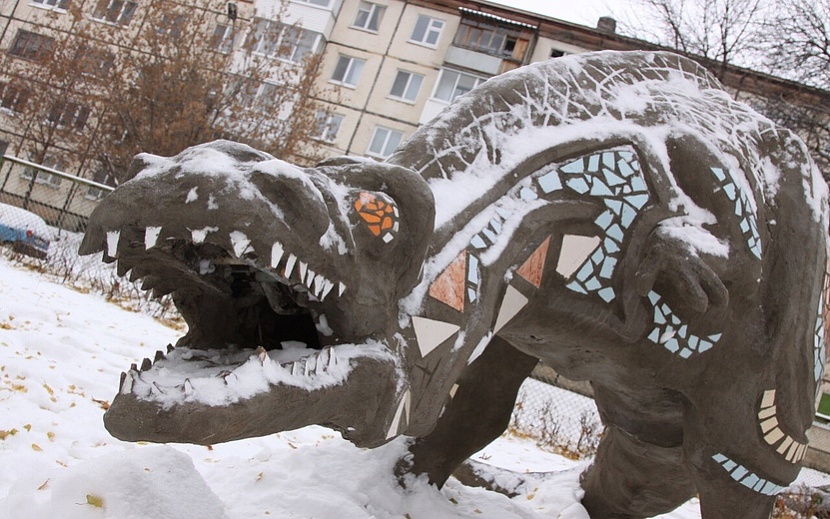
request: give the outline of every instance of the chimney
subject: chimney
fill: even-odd
[[[597,26],[597,30],[605,33],[614,34],[616,30],[616,25],[617,23],[615,19],[609,16],[603,16],[598,19]]]

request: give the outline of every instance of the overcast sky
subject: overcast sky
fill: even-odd
[[[559,19],[583,25],[594,27],[599,16],[621,14],[625,5],[630,4],[632,0],[489,0],[490,2],[517,8],[526,11],[537,13]]]

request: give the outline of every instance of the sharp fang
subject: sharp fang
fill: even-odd
[[[316,273],[310,269],[308,269],[308,273],[306,277],[305,283],[308,288],[311,289],[313,283],[316,276]]]
[[[250,241],[245,234],[239,231],[235,231],[231,233],[230,232],[229,236],[231,240],[234,251],[235,257],[241,257],[247,250],[250,244]]]
[[[192,383],[189,378],[185,378],[184,382],[182,386],[182,390],[185,395],[187,395],[191,394],[195,392],[195,389]]]
[[[191,234],[192,240],[194,244],[202,244],[205,240],[208,233],[219,231],[218,227],[212,227],[208,226],[201,229],[191,230]]]
[[[172,352],[175,349],[173,345],[172,344],[168,344],[167,347],[167,352],[168,354]]]
[[[346,289],[346,287],[342,282],[338,282],[338,296],[342,296]]]
[[[279,242],[275,242],[272,247],[271,256],[271,268],[276,269],[284,253],[284,248]]]
[[[294,268],[297,258],[293,254],[289,254],[286,264],[285,269],[285,278],[288,279],[290,278]]]
[[[120,237],[121,232],[116,230],[117,231],[107,231],[107,255],[113,258],[117,257],[117,248]]]
[[[131,394],[132,390],[135,380],[138,374],[134,369],[131,369],[128,374],[126,374],[124,378],[124,382],[121,388],[121,394]]]
[[[325,299],[333,287],[334,285],[333,283],[326,279],[324,279],[320,298],[321,300],[325,300]]]
[[[144,358],[141,367],[141,371],[147,371],[152,368],[152,364],[149,358]]]
[[[162,227],[151,226],[146,228],[145,235],[145,249],[153,248],[156,244],[162,229]]]
[[[329,350],[328,368],[332,368],[332,367],[337,365],[337,360],[335,354],[335,350],[332,348],[328,348]]]
[[[313,291],[319,300],[322,298],[322,290],[325,285],[325,281],[326,281],[324,277],[318,275],[314,280],[314,286]]]
[[[160,350],[158,350],[155,355],[154,362],[153,360],[154,363],[159,362],[159,361],[164,359],[165,357],[162,351]]]
[[[300,282],[304,282],[307,272],[307,264],[304,262],[300,261],[299,264],[299,268]]]
[[[137,365],[136,363],[132,363],[131,366],[130,371],[137,371]]]
[[[127,376],[126,373],[127,372],[121,372],[119,384],[119,392],[121,392],[124,386],[125,381]]]
[[[309,364],[307,359],[304,359],[303,362],[303,373],[305,377],[308,377],[310,371],[309,368]]]
[[[329,356],[330,348],[325,348],[320,351],[317,357],[316,372],[326,372],[326,366],[330,360],[329,361]]]
[[[292,376],[298,376],[299,366],[299,361],[296,361],[292,363],[291,368],[291,372]]]

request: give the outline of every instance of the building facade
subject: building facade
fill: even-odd
[[[326,155],[355,155],[382,159],[455,99],[488,78],[526,64],[586,51],[656,49],[654,45],[615,34],[613,19],[601,17],[596,27],[587,27],[500,6],[484,0],[203,0],[191,8],[211,13],[207,28],[218,48],[230,53],[271,23],[296,24],[301,30],[292,52],[299,57],[308,52],[323,53],[319,83],[321,107],[315,139]],[[0,49],[24,65],[51,45],[42,30],[45,25],[57,25],[68,32],[82,18],[131,30],[140,30],[141,10],[153,7],[149,0],[0,0]],[[823,92],[807,91],[794,83],[731,66],[722,79],[736,94],[752,102],[753,96],[827,96]],[[15,135],[6,123],[9,117],[20,117],[25,99],[0,79],[0,149],[25,157],[25,136]],[[60,115],[67,124],[83,127],[92,124],[89,107],[71,106]],[[54,157],[45,165],[91,177],[95,173],[73,164],[71,157]],[[266,98],[269,91],[267,82],[255,94]],[[288,113],[269,113],[263,117],[289,117]],[[274,56],[275,67],[286,57]],[[267,54],[268,49],[256,47],[255,51]]]

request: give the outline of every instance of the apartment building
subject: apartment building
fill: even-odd
[[[458,97],[490,77],[529,63],[591,50],[630,50],[656,47],[645,42],[617,35],[612,18],[600,18],[596,27],[586,27],[502,6],[483,0],[201,0],[194,8],[211,12],[211,27],[207,28],[223,50],[230,51],[271,23],[297,24],[301,29],[291,52],[298,57],[310,52],[323,53],[322,70],[318,80],[326,110],[320,111],[316,140],[328,155],[348,154],[383,159],[399,144]],[[44,23],[59,24],[69,32],[76,20],[69,14],[73,6],[89,20],[139,30],[131,21],[140,18],[140,11],[152,5],[146,0],[0,0],[0,50],[21,58],[21,64],[50,44],[38,31]],[[725,83],[751,101],[753,96],[809,96],[827,99],[827,93],[807,90],[794,83],[731,66],[724,76]],[[16,107],[21,103],[20,94],[9,88],[0,90],[0,150],[10,143],[9,153],[18,153],[19,143],[6,130],[2,118],[16,115]],[[67,107],[62,117],[71,124],[86,125],[90,114],[81,107]],[[50,166],[70,169],[71,159],[56,159]],[[270,85],[264,83],[255,95],[267,98]],[[275,67],[286,57],[274,56]]]

